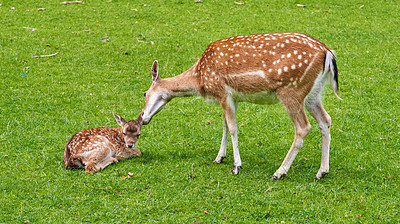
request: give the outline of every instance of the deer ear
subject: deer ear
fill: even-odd
[[[113,114],[119,126],[120,125],[122,128],[127,122],[125,120],[125,119],[114,113]]]
[[[144,112],[141,112],[138,117],[137,120],[137,121],[140,125],[141,127],[143,125],[143,121],[142,116]]]
[[[159,61],[155,60],[152,66],[151,73],[152,71],[152,78],[153,82],[157,82],[160,78],[159,79],[158,68],[158,62]]]

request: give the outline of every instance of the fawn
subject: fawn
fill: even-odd
[[[67,142],[63,156],[64,164],[67,169],[72,168],[85,168],[85,173],[93,172],[93,173],[119,160],[141,155],[141,150],[133,148],[138,139],[142,125],[142,114],[140,114],[137,120],[126,121],[121,117],[113,113],[114,116],[117,122],[121,127],[116,128],[106,127],[99,127],[80,131],[74,134],[68,142]]]
[[[160,79],[158,72],[158,61],[153,62],[152,73],[153,84],[145,94],[146,103],[143,112],[143,125],[148,124],[152,118],[156,114],[173,98],[200,95],[207,99],[212,99],[220,104],[224,112],[222,141],[219,152],[214,162],[219,164],[226,156],[227,136],[231,135],[233,150],[234,165],[231,174],[237,174],[242,167],[242,164],[239,153],[236,114],[237,109],[240,102],[249,102],[259,104],[267,104],[282,103],[294,125],[295,131],[294,141],[281,166],[270,179],[276,180],[286,175],[304,140],[310,131],[311,126],[305,113],[305,107],[318,123],[322,136],[322,147],[321,166],[315,178],[320,179],[329,172],[329,154],[331,118],[322,105],[321,94],[326,83],[330,81],[334,94],[340,99],[336,92],[338,88],[338,73],[335,56],[332,50],[320,41],[304,34],[298,33],[264,33],[247,36],[240,36],[222,39],[210,44],[203,54],[191,68],[179,75],[170,78]]]

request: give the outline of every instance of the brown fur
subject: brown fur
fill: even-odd
[[[295,128],[295,138],[289,151],[281,166],[273,176],[273,179],[278,179],[286,174],[310,130],[311,126],[304,111],[305,106],[320,126],[323,140],[321,167],[316,177],[321,179],[329,170],[329,161],[330,127],[331,119],[322,106],[321,93],[325,84],[330,80],[334,94],[339,98],[336,93],[338,85],[336,61],[332,50],[320,41],[301,33],[264,33],[254,35],[233,37],[219,40],[209,45],[195,64],[189,69],[181,74],[171,78],[161,79],[158,74],[158,61],[154,62],[152,67],[153,83],[146,93],[146,104],[143,111],[143,118],[144,124],[149,123],[153,116],[161,110],[165,104],[175,97],[183,97],[197,95],[213,99],[219,103],[224,111],[224,130],[220,150],[215,162],[220,163],[226,155],[226,140],[228,133],[231,135],[234,155],[234,166],[231,174],[237,174],[242,165],[239,153],[237,133],[236,114],[237,107],[240,102],[248,102],[266,104],[281,102],[285,108]]]
[[[115,114],[114,115],[121,127],[117,128],[107,127],[99,127],[80,131],[74,134],[66,144],[63,158],[66,169],[73,168],[85,168],[87,172],[95,172],[106,167],[108,165],[119,160],[132,157],[133,156],[140,156],[141,154],[140,150],[127,147],[127,145],[134,146],[138,139],[142,125],[141,114],[137,120],[127,122],[121,117]]]

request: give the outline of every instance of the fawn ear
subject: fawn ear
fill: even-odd
[[[144,112],[141,112],[138,117],[137,120],[137,121],[140,125],[141,127],[143,125],[143,121],[142,116]]]
[[[125,120],[125,119],[114,113],[113,114],[119,126],[120,125],[122,128],[127,122]]]
[[[158,62],[159,61],[155,60],[152,66],[151,72],[152,74],[152,78],[153,82],[158,82],[160,78],[159,79],[158,68]]]

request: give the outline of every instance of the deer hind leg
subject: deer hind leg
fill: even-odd
[[[114,156],[115,156],[112,145],[105,137],[101,136],[93,136],[87,143],[85,147],[84,152],[79,155],[78,154],[78,158],[82,163],[85,167],[85,173],[92,173],[96,172],[114,162],[119,162]]]
[[[238,103],[234,102],[234,101],[231,95],[227,95],[225,98],[220,100],[220,104],[224,111],[224,115],[229,132],[231,136],[232,144],[233,148],[233,152],[234,162],[232,172],[230,173],[234,175],[239,173],[239,171],[242,167],[242,165],[239,152],[238,143],[237,125],[236,120],[236,110],[238,106]]]
[[[227,141],[228,131],[227,122],[225,117],[224,115],[223,122],[223,135],[222,137],[220,149],[218,154],[215,160],[214,159],[214,163],[221,163],[226,157],[226,151]]]
[[[103,169],[107,166],[115,162],[118,162],[118,160],[119,159],[115,158],[115,151],[113,146],[109,141],[108,139],[102,136],[101,137],[102,141],[98,143],[99,145],[99,156],[98,160],[99,160],[96,165],[96,168],[97,166],[98,170]]]
[[[294,125],[295,129],[295,137],[291,147],[280,167],[274,174],[270,180],[276,180],[286,175],[291,165],[300,149],[302,148],[304,140],[310,131],[311,130],[311,126],[308,120],[304,111],[304,104],[302,101],[290,98],[290,97],[282,97],[281,100],[284,105],[286,110]]]
[[[110,149],[101,149],[101,152],[99,152],[99,149],[92,153],[94,153],[98,155],[101,154],[107,154],[104,156],[99,156],[91,159],[87,164],[85,169],[85,173],[93,173],[105,168],[107,166],[115,162],[119,162],[118,161],[114,156],[113,158],[114,154]]]
[[[321,133],[322,137],[322,146],[321,165],[319,170],[316,176],[317,179],[323,178],[325,175],[329,173],[329,156],[330,134],[331,119],[330,117],[323,107],[323,106],[319,97],[318,98],[312,99],[307,99],[306,102],[306,107],[309,112],[314,118],[317,122],[320,128]]]

